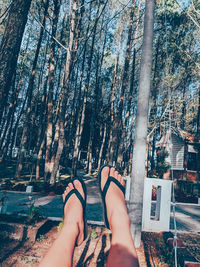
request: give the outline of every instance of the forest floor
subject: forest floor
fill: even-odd
[[[0,244],[0,266],[5,267],[11,266],[20,267],[24,267],[28,266],[33,267],[38,266],[38,264],[46,253],[59,233],[59,227],[55,224],[44,234],[40,234],[35,242],[30,242],[30,240],[21,240],[1,239]],[[104,266],[107,258],[110,247],[111,232],[103,227],[95,226],[90,225],[88,237],[81,246],[75,248],[73,262],[73,266],[85,266],[93,267],[97,266],[99,267]],[[142,242],[140,248],[136,249],[141,267],[155,267],[159,266],[166,267],[170,267],[174,266],[174,258],[173,249],[168,238],[172,237],[172,234],[168,232],[162,233],[151,233],[143,232],[142,237]],[[178,267],[186,266],[183,261],[195,262],[200,261],[200,235],[196,234],[181,234],[179,237],[181,241],[181,248],[178,249]]]

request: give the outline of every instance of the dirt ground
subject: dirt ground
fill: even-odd
[[[0,262],[2,267],[14,266],[17,267],[37,266],[59,233],[57,226],[54,226],[49,232],[44,235],[40,235],[36,242],[31,242],[28,240],[20,241],[22,242],[11,240],[1,240],[0,254],[1,256]],[[88,266],[92,267],[97,266],[99,267],[104,266],[108,255],[109,247],[110,249],[111,232],[103,227],[95,227],[89,226],[89,231],[88,238],[80,247],[76,247],[75,249],[73,261],[73,266]],[[146,261],[144,255],[144,251],[143,246],[137,250],[140,262],[140,266],[146,267]]]
[[[28,266],[32,267],[37,266],[59,233],[58,225],[54,225],[46,234],[40,234],[35,242],[30,242],[29,240],[15,241],[17,240],[2,239],[0,243],[0,267],[6,267],[14,266],[17,267],[23,267]],[[104,266],[109,252],[111,236],[111,232],[103,227],[89,225],[89,232],[87,240],[79,247],[75,248],[73,266],[85,266],[93,267],[97,266],[99,267]],[[174,266],[174,258],[173,249],[169,244],[168,239],[174,236],[170,233],[148,233],[146,232],[142,234],[142,242],[141,246],[137,251],[141,267],[155,267],[159,266],[164,267],[170,267]],[[192,260],[200,261],[200,235],[194,234],[179,234],[179,238],[182,240],[181,244],[182,248],[178,249],[178,262],[180,267],[184,266],[184,260],[189,258]]]
[[[147,266],[155,267],[160,266],[167,267],[167,266],[171,267],[175,266],[175,250],[173,244],[173,234],[170,232],[156,233],[144,232],[142,237],[144,246],[145,257]],[[186,266],[186,262],[198,262],[200,267],[200,235],[195,233],[196,234],[188,233],[181,233],[183,234],[177,233],[177,263],[178,267]]]

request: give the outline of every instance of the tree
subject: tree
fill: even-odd
[[[43,176],[43,170],[47,182],[55,183],[55,179],[59,165],[68,168],[72,167],[72,176],[76,174],[77,168],[82,167],[79,161],[87,154],[87,161],[88,171],[91,172],[91,159],[95,157],[95,167],[105,160],[109,160],[121,166],[124,173],[131,173],[131,161],[133,150],[133,137],[135,136],[136,106],[138,99],[138,91],[143,29],[144,8],[143,1],[130,1],[125,5],[115,0],[108,1],[62,0],[39,0],[32,3],[29,19],[25,29],[22,43],[18,57],[17,67],[13,65],[16,71],[13,72],[9,87],[3,98],[4,107],[0,106],[2,119],[0,123],[0,148],[1,160],[7,161],[10,157],[15,146],[21,152],[32,153],[33,157],[29,155],[23,159],[24,171],[28,171],[28,163],[32,172],[36,172],[36,177]],[[166,0],[164,9],[162,1],[157,1],[155,16],[155,35],[153,47],[153,66],[152,85],[150,93],[151,101],[149,114],[148,129],[150,162],[149,166],[155,170],[155,165],[153,161],[156,142],[169,125],[169,102],[174,113],[172,121],[176,127],[183,127],[187,131],[196,132],[199,128],[199,114],[198,107],[199,103],[198,80],[198,48],[197,15],[198,5],[197,0],[180,7],[176,0]],[[1,19],[0,37],[1,41],[6,20],[11,14],[13,4],[24,2],[2,0],[4,5],[0,4]],[[60,3],[62,9],[61,13],[56,12],[56,3]],[[7,32],[11,39],[13,32]],[[4,78],[8,76],[7,71]]]
[[[9,15],[4,34],[2,40],[0,48],[0,123],[1,121],[4,109],[7,105],[7,102],[11,84],[13,81],[15,74],[18,56],[24,31],[31,2],[31,0],[16,0],[12,2],[9,12]]]
[[[97,27],[99,19],[100,5],[101,4],[99,1],[95,17],[95,18],[93,30],[92,41],[89,55],[88,64],[87,74],[85,86],[83,99],[82,103],[81,108],[82,113],[79,114],[78,123],[76,131],[76,137],[74,147],[73,157],[72,172],[72,176],[75,176],[77,171],[77,164],[78,156],[80,149],[80,145],[82,133],[83,131],[83,127],[85,120],[86,107],[87,103],[89,90],[91,77],[92,69],[92,61],[93,59],[95,42]],[[84,56],[87,48],[88,41],[86,38],[84,46]],[[90,22],[91,17],[92,5],[90,5],[89,20]],[[87,28],[87,33],[88,35],[89,28]],[[103,8],[105,8],[107,1],[106,2]],[[85,56],[83,59],[85,63]],[[84,68],[84,64],[82,69],[83,70]]]
[[[10,7],[9,3],[8,5],[8,0],[2,0],[0,4],[0,20],[1,18],[0,27],[0,40],[1,42],[1,38],[3,37],[3,35],[5,29],[5,25],[6,19],[8,15]]]
[[[56,175],[58,170],[61,156],[63,151],[65,139],[64,138],[64,126],[66,117],[68,97],[68,93],[70,77],[72,69],[72,60],[73,48],[76,36],[75,35],[75,24],[77,13],[78,1],[76,0],[73,3],[73,8],[71,21],[69,39],[68,51],[66,60],[66,64],[64,77],[64,81],[62,89],[60,96],[59,103],[58,117],[56,125],[55,135],[55,139],[54,141],[56,145],[55,154],[51,156],[53,157],[52,163],[53,167],[52,172],[50,178],[50,184],[54,184],[56,179]]]
[[[148,120],[149,95],[150,93],[150,84],[152,61],[152,56],[153,34],[154,10],[155,5],[154,0],[146,0],[145,13],[144,23],[143,44],[141,61],[140,78],[139,83],[138,100],[137,109],[136,124],[134,144],[133,157],[132,163],[131,184],[131,191],[129,208],[129,212],[131,223],[131,231],[135,242],[135,246],[138,247],[140,246],[141,235],[142,213],[143,194],[144,186],[145,165],[146,153],[147,124]]]
[[[33,96],[34,82],[36,74],[36,69],[40,50],[44,32],[44,30],[46,22],[46,18],[48,10],[49,4],[49,0],[45,2],[44,14],[43,18],[42,27],[40,28],[40,32],[38,38],[37,46],[34,58],[29,80],[27,91],[27,109],[23,130],[21,141],[21,150],[16,171],[16,177],[19,177],[22,169],[22,165],[24,157],[24,153],[26,149],[27,151],[28,145],[28,140],[30,140],[31,128],[31,118],[33,115]]]
[[[111,164],[114,160],[116,162],[118,154],[118,148],[120,144],[123,148],[123,142],[124,141],[120,142],[121,137],[121,133],[123,135],[124,131],[123,130],[123,123],[122,114],[124,106],[125,91],[126,91],[128,77],[130,62],[130,57],[131,45],[133,37],[132,38],[133,32],[133,19],[135,8],[135,1],[133,0],[132,2],[132,6],[130,12],[129,22],[128,35],[126,46],[125,60],[124,64],[124,68],[122,77],[122,81],[120,97],[119,105],[118,105],[115,116],[115,120],[112,126],[112,136],[111,147],[110,158]],[[120,157],[117,161],[121,160],[122,154],[122,148],[121,147],[120,152]]]
[[[198,103],[197,118],[197,124],[196,128],[197,130],[197,134],[200,134],[200,86],[199,88],[198,92],[199,90],[198,95]]]
[[[47,118],[46,139],[46,148],[45,169],[45,181],[49,180],[51,172],[52,172],[51,160],[51,153],[53,138],[53,115],[54,111],[53,102],[54,84],[55,76],[55,59],[56,55],[55,50],[55,43],[54,36],[56,36],[57,27],[58,21],[58,17],[60,9],[61,1],[59,0],[54,0],[54,9],[53,18],[52,31],[52,35],[50,43],[50,54],[48,70],[49,70],[48,75],[48,85],[49,83],[47,102],[48,107],[47,114]]]

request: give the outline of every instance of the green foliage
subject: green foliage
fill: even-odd
[[[48,238],[44,235],[40,235],[37,239],[37,241],[41,242],[42,241]]]
[[[35,222],[39,219],[40,215],[40,210],[39,208],[34,206],[34,202],[33,204],[31,204],[29,211],[28,217],[27,221],[30,223],[34,223]]]
[[[0,19],[0,44],[1,42],[1,38],[3,35],[5,29],[6,19],[8,14],[7,13],[9,12],[6,12],[7,8],[9,5],[9,1],[7,0],[1,0],[0,3],[0,14],[2,17]]]
[[[158,266],[168,265],[169,266],[174,266],[174,253],[173,248],[169,247],[164,241],[163,238],[155,238],[156,251],[157,250],[161,252],[158,255],[159,261]],[[181,266],[178,262],[178,267],[182,267]]]
[[[160,258],[160,261],[158,266],[162,266],[163,264],[167,264],[169,266],[174,266],[174,257],[175,257],[173,252],[171,248],[170,250],[167,246],[165,249],[165,254],[163,255],[161,254],[159,258]],[[178,262],[177,267],[181,267],[183,266],[179,263]]]
[[[165,1],[160,0],[158,1],[157,2],[157,6],[160,10],[161,14],[169,16],[176,15],[180,15],[181,13],[181,8],[179,4],[178,5],[177,1],[173,0],[163,0]]]
[[[98,235],[94,229],[93,228],[90,234],[91,239],[95,239],[99,236]]]
[[[22,255],[20,259],[22,260],[20,261],[25,261],[27,259],[23,256]]]
[[[31,196],[29,196],[30,203],[29,204],[29,211],[27,221],[28,223],[33,224],[38,221],[41,217],[41,214],[40,207],[35,207],[34,199],[33,201]]]
[[[64,219],[62,219],[62,220],[57,227],[57,230],[60,231],[62,230],[64,223]]]
[[[159,150],[157,153],[157,158],[156,171],[156,175],[161,178],[163,177],[163,174],[167,172],[170,168],[170,163],[169,165],[166,161],[166,159],[169,155],[167,151],[163,151]]]
[[[21,255],[20,260],[24,262],[24,264],[29,265],[27,266],[32,266],[34,264],[38,263],[38,259],[37,259],[30,257],[26,256],[22,256]]]

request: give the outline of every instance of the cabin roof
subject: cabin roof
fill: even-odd
[[[200,135],[194,134],[181,130],[180,131],[180,132],[182,139],[187,141],[191,143],[199,143],[200,145]]]
[[[200,144],[200,135],[190,133],[183,130],[172,127],[171,130],[172,134],[173,134],[178,137],[183,141],[184,141],[195,144]],[[168,129],[163,136],[161,138],[156,144],[156,147],[166,147],[169,142],[170,136],[170,132]]]

